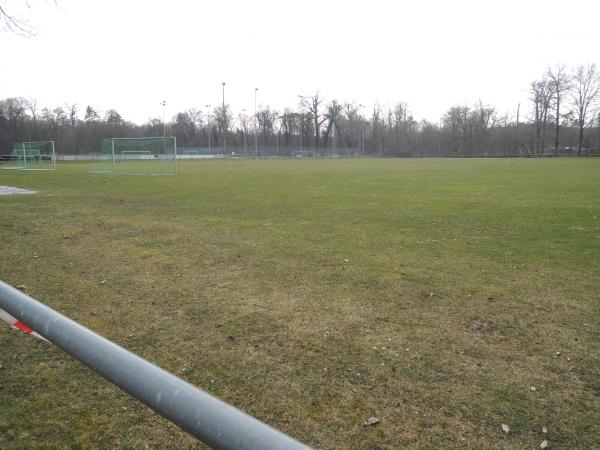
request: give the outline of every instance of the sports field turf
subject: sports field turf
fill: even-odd
[[[99,333],[245,411],[317,448],[537,448],[546,439],[551,448],[600,448],[600,159],[488,160],[390,160],[214,161],[183,162],[177,177],[143,177],[88,174],[86,164],[62,164],[55,173],[0,172],[0,184],[39,191],[34,195],[0,197],[0,278]],[[0,448],[202,448],[193,439],[53,346],[2,326],[0,330]],[[362,425],[371,415],[382,420],[371,428]]]

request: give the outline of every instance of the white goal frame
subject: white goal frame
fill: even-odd
[[[22,146],[22,150],[19,150],[23,152],[23,164],[18,166],[1,167],[5,170],[12,170],[35,171],[52,171],[56,170],[56,157],[55,146],[54,141],[30,141],[28,142],[19,142]],[[50,156],[52,167],[35,167],[35,163],[30,163],[30,166],[27,165],[26,144],[41,144],[44,143],[51,143],[51,155],[43,154],[45,155],[40,154],[40,162],[42,161],[41,156]],[[13,153],[15,150],[13,147]]]
[[[145,175],[152,176],[177,175],[178,171],[178,167],[177,160],[178,156],[177,151],[176,136],[170,136],[158,137],[155,136],[151,137],[117,138],[108,138],[104,140],[110,139],[111,154],[109,154],[112,165],[112,170],[108,169],[104,170],[90,170],[89,173],[108,173],[128,175]],[[167,140],[172,140],[173,146],[173,173],[139,173],[127,171],[122,171],[117,169],[117,164],[122,162],[126,163],[134,161],[144,162],[145,161],[157,160],[161,161],[163,155],[158,155],[149,150],[123,150],[117,154],[115,151],[115,142],[122,141],[132,141],[134,140],[152,140],[163,141],[166,155],[166,144]],[[126,159],[127,154],[156,156],[149,158],[136,158]],[[120,158],[121,154],[126,157],[124,159]],[[170,157],[166,160],[170,160]]]

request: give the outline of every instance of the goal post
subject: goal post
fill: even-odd
[[[2,166],[3,169],[41,171],[56,170],[56,157],[54,141],[36,141],[32,142],[18,142],[14,144],[12,153],[9,156],[8,162]]]
[[[141,138],[107,138],[103,140],[100,155],[96,158],[94,167],[91,173],[110,173],[132,175],[177,175],[177,150],[175,137],[143,137]]]

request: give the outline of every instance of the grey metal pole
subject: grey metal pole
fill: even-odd
[[[333,121],[332,123],[333,143],[333,151],[335,154],[336,150],[336,131],[335,127],[336,121],[336,103],[334,100],[333,105],[332,117]]]
[[[247,156],[247,141],[246,143],[247,120],[246,109],[242,109],[243,116],[244,122],[243,136],[243,140],[244,154],[246,158]]]
[[[161,103],[161,104],[163,108],[163,138],[166,137],[166,132],[165,115],[165,110],[166,102],[164,99]]]
[[[111,139],[112,157],[112,164],[113,170],[114,172],[116,168],[115,165],[115,154],[114,143],[114,139],[115,138]]]
[[[173,136],[174,154],[174,167],[175,175],[177,175],[178,171],[177,155],[177,151],[176,136]]]
[[[258,88],[255,88],[254,116],[255,128],[255,158],[258,158],[258,147],[257,143],[258,139],[258,126],[257,105],[257,96]]]
[[[0,308],[8,313],[119,387],[183,429],[215,449],[279,449],[284,450],[309,449],[305,445],[186,382],[64,316],[0,280]]]
[[[362,126],[362,130],[360,130],[360,134],[362,134],[362,158],[366,157],[365,156],[365,133],[364,135],[365,129],[365,119],[362,112],[364,107],[364,105],[360,104],[359,107],[361,112],[360,114],[360,118]],[[360,138],[359,140],[359,145],[360,143]]]
[[[210,127],[210,115],[209,108],[212,106],[208,104],[206,105],[205,105],[207,109],[207,119],[208,137],[208,147],[209,155],[211,150],[210,137],[211,132]]]
[[[303,98],[305,98],[301,95],[298,95],[301,101],[300,109],[301,113],[300,128],[300,151],[302,154],[303,148],[302,136],[303,134],[303,122],[304,118],[303,111]]]
[[[223,151],[224,157],[225,159],[226,151],[226,145],[227,123],[226,119],[225,100],[225,82],[222,82],[222,96],[223,118]]]

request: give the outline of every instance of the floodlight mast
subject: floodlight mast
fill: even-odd
[[[299,132],[300,136],[300,152],[304,151],[303,150],[303,144],[302,140],[303,130],[303,122],[304,118],[303,111],[303,101],[304,97],[301,95],[297,95],[300,99],[300,109],[301,113],[300,122],[300,128]]]
[[[226,152],[226,141],[227,125],[226,121],[225,100],[225,82],[222,82],[222,95],[223,117],[223,153],[225,158]]]
[[[165,110],[166,102],[164,99],[161,104],[162,104],[163,110],[163,145],[164,155],[165,157],[167,153],[166,140],[166,131],[165,114]],[[175,168],[175,174],[176,172],[176,166]]]
[[[332,124],[333,142],[333,153],[337,152],[336,151],[336,106],[337,106],[335,101],[334,99],[333,104],[332,118],[333,120]]]
[[[360,104],[359,105],[359,111],[360,109],[359,117],[362,127],[358,127],[360,131],[358,132],[362,134],[362,158],[366,157],[365,156],[364,134],[365,125],[365,121],[362,112],[364,105]],[[359,134],[359,139],[358,141],[360,147],[360,138],[361,136]]]
[[[208,105],[205,105],[207,109],[207,118],[208,138],[208,148],[209,154],[211,150],[210,133],[211,135],[210,124],[210,109],[211,105],[210,104],[206,104]]]
[[[166,137],[166,132],[165,115],[165,110],[166,102],[164,99],[161,103],[161,104],[163,108],[162,112],[163,114],[162,123],[163,121],[163,138]]]
[[[115,138],[111,139],[112,157],[112,163],[113,171],[117,170],[116,169],[115,164],[115,152],[114,143],[114,139]]]
[[[176,136],[173,136],[173,143],[174,149],[173,147],[174,155],[174,170],[176,176],[178,172],[177,154],[177,151]],[[165,143],[165,147],[166,145],[166,138],[164,139]]]
[[[258,148],[257,143],[258,139],[258,125],[257,104],[257,96],[258,88],[255,88],[254,114],[255,130],[255,158],[258,158]]]
[[[243,139],[244,153],[247,157],[247,144],[246,139],[247,121],[246,108],[242,109],[244,123],[243,124],[244,128],[243,129]]]

